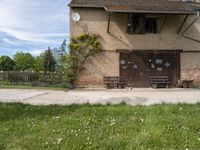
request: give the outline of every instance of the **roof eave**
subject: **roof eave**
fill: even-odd
[[[178,12],[164,11],[136,11],[132,10],[134,11],[108,11],[106,12],[113,13],[140,13],[145,14],[143,13],[154,14],[161,14],[176,15],[193,15],[197,13],[195,12],[180,12],[176,11]]]
[[[110,13],[142,13],[157,14],[169,14],[169,15],[171,14],[172,15],[174,14],[179,15],[177,14],[182,15],[193,15],[198,13],[195,11],[152,11],[138,10],[109,10],[106,6],[104,7],[105,11],[106,11]]]
[[[76,4],[68,4],[69,7],[74,8],[104,8],[100,6],[91,5],[88,5]]]
[[[177,15],[193,15],[197,13],[196,11],[187,11],[189,12],[185,11],[152,11],[138,10],[140,11],[136,10],[131,10],[133,11],[127,10],[109,10],[106,6],[102,7],[102,6],[91,5],[75,4],[69,3],[71,4],[68,4],[69,7],[74,8],[96,8],[100,9],[99,8],[103,9],[104,7],[105,11],[106,11],[110,13],[142,13],[157,14],[162,14]]]

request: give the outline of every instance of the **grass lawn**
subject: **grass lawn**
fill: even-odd
[[[129,106],[125,105],[113,106],[91,106],[87,105],[79,106],[75,105],[71,106],[34,106],[19,104],[4,104],[0,103],[0,150],[39,150],[48,149],[52,150],[95,149],[117,149],[121,150],[123,149],[146,150],[150,149],[157,150],[164,149],[168,150],[175,149],[186,150],[184,149],[192,150],[200,148],[200,104],[194,105],[159,105],[144,107],[146,106]]]

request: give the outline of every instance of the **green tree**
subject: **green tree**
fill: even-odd
[[[9,71],[14,70],[15,66],[15,63],[10,57],[6,56],[1,56],[0,59],[0,70],[5,71]]]
[[[60,50],[65,53],[66,53],[67,43],[66,38],[61,45]]]
[[[30,53],[18,52],[14,55],[14,60],[16,64],[17,70],[24,71],[24,70],[33,69],[34,59],[34,58]]]
[[[51,72],[55,71],[56,66],[56,62],[51,51],[50,47],[49,46],[48,50],[45,51],[43,55],[43,63],[44,71],[47,72],[47,71]]]
[[[43,61],[44,61],[42,56],[39,56],[35,57],[35,58],[34,62],[33,67],[36,72],[44,71],[45,70],[43,65]]]
[[[57,68],[58,66],[57,70],[60,72],[66,72],[69,66],[69,55],[67,54],[64,55],[59,57],[57,63]]]

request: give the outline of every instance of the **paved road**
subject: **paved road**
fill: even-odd
[[[85,103],[98,104],[104,104],[109,103],[114,104],[118,104],[122,102],[125,102],[131,105],[148,105],[164,103],[187,103],[192,104],[200,102],[200,89],[148,89],[116,90],[107,90],[101,89],[97,90],[87,89],[88,90],[78,89],[66,92],[64,91],[38,90],[32,90],[10,89],[0,89],[0,102],[19,102],[27,104],[40,105],[51,105],[56,104],[60,105],[81,104]]]

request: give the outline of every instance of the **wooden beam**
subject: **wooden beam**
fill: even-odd
[[[189,16],[190,15],[186,15],[181,25],[177,31],[177,33],[178,35],[181,31],[183,27]]]
[[[164,49],[161,50],[157,49],[159,50],[154,50],[150,49],[152,50],[142,49],[117,49],[116,52],[138,52],[142,53],[140,52],[144,53],[142,52],[149,53],[155,53],[153,52],[160,53],[167,53],[165,52],[170,53],[179,53],[183,51],[184,50],[173,49],[175,50],[166,50],[168,49],[162,50]]]
[[[111,17],[111,13],[109,13],[108,20],[107,33],[110,33],[110,25]]]
[[[159,33],[161,33],[162,30],[164,26],[167,21],[168,17],[168,15],[166,15],[164,20],[161,26]]]
[[[194,38],[187,35],[183,35],[183,37],[184,37],[191,40],[195,41],[200,43],[200,40]]]
[[[199,20],[199,16],[197,16],[188,26],[183,32],[182,35],[183,37],[184,35],[189,29],[197,20],[198,18]]]
[[[184,51],[181,53],[200,53],[200,51],[191,51],[187,50],[189,51]]]

